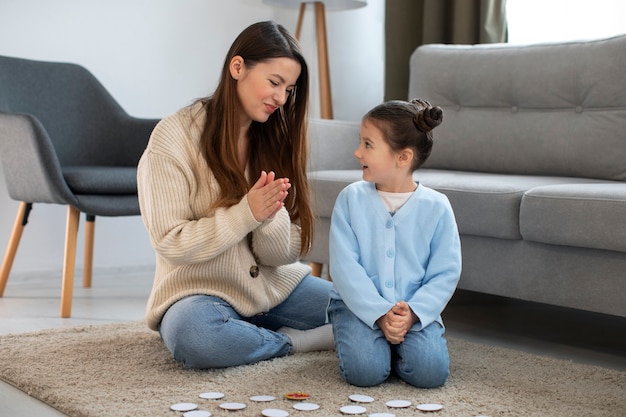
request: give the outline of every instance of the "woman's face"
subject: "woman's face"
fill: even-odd
[[[253,121],[262,123],[267,121],[270,115],[285,104],[290,94],[294,89],[301,70],[301,65],[295,60],[288,58],[274,58],[257,64],[252,67],[247,66],[241,56],[236,56],[231,61],[230,69],[231,75],[237,82],[237,93],[243,110],[242,123],[247,125]]]

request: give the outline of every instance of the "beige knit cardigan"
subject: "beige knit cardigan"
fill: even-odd
[[[253,216],[246,197],[232,207],[211,209],[212,202],[217,198],[219,187],[210,169],[199,152],[198,142],[206,116],[199,103],[180,110],[158,123],[150,138],[149,143],[138,165],[138,191],[142,219],[156,253],[156,269],[153,286],[146,309],[146,322],[151,329],[157,330],[162,317],[171,305],[185,296],[203,294],[221,297],[243,316],[250,316],[267,311],[285,300],[306,274],[310,273],[310,267],[299,262],[300,238],[299,228],[291,222],[288,214],[284,207],[273,219],[259,223]],[[252,232],[251,248],[246,237]]]

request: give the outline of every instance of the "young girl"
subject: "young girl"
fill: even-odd
[[[449,358],[441,313],[455,290],[461,271],[460,241],[454,215],[448,200],[444,195],[414,181],[413,174],[429,156],[432,148],[432,129],[442,122],[443,111],[423,100],[386,102],[374,108],[363,117],[360,130],[360,143],[354,154],[363,167],[363,180],[347,186],[338,196],[331,219],[330,238],[330,268],[333,284],[328,312],[333,328],[340,375],[350,384],[366,387],[383,383],[392,372],[406,382],[422,389],[444,385],[449,372]]]
[[[233,43],[225,60],[219,84],[212,96],[202,99],[164,119],[157,126],[138,165],[138,189],[142,218],[156,253],[156,271],[146,313],[147,326],[158,331],[175,359],[192,368],[225,367],[251,363],[295,352],[333,348],[332,331],[325,322],[330,289],[330,282],[310,275],[310,268],[298,261],[310,246],[314,220],[311,212],[306,173],[307,146],[306,135],[306,111],[308,103],[308,69],[296,40],[281,26],[273,22],[260,22],[247,27]]]

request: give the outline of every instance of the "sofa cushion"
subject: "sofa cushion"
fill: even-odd
[[[528,191],[522,199],[520,215],[520,231],[525,240],[543,243],[626,252],[626,183],[607,183],[605,184],[595,184],[592,188],[586,184],[567,184],[536,187]]]
[[[360,169],[360,164],[352,154],[359,144],[359,136],[360,122],[354,121],[346,121],[331,119],[320,119],[314,118],[309,121],[308,128],[308,134],[310,145],[310,154],[308,171],[316,171],[340,169]]]
[[[355,169],[344,169],[342,170],[325,170],[309,172],[308,177],[312,197],[311,202],[315,216],[330,218],[333,210],[336,198],[342,189],[351,183],[361,180],[363,171]]]
[[[522,239],[519,224],[520,205],[523,196],[527,190],[543,185],[554,184],[568,184],[581,181],[595,183],[601,181],[595,180],[582,180],[577,178],[559,177],[513,175],[429,169],[420,169],[414,173],[414,178],[429,187],[444,193],[448,198],[453,208],[459,229],[461,234],[508,239]]]
[[[420,169],[414,173],[414,178],[427,186],[445,194],[449,199],[455,214],[460,233],[464,234],[505,239],[521,239],[519,220],[522,197],[529,190],[541,186],[555,184],[592,183],[601,184],[605,181],[562,177],[525,176],[429,169]],[[361,170],[328,170],[309,173],[313,198],[314,212],[316,216],[325,217],[331,216],[336,197],[345,186],[361,179]]]
[[[529,175],[543,175],[620,180],[626,180],[626,98],[626,35],[595,41],[529,45],[424,45],[416,49],[411,58],[409,98],[420,97],[444,108],[444,122],[435,130],[433,154],[423,168],[431,168]]]

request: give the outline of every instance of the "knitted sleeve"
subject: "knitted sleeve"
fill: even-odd
[[[238,204],[228,208],[211,209],[212,203],[216,197],[217,187],[204,160],[198,151],[196,144],[200,131],[184,113],[178,113],[161,121],[154,130],[147,149],[140,161],[138,168],[138,190],[142,218],[149,234],[152,245],[158,254],[172,264],[185,264],[202,262],[217,256],[245,239],[247,234],[259,226],[251,212],[245,196]]]

